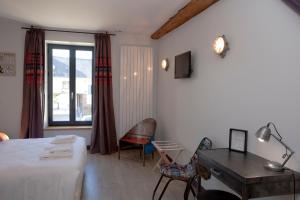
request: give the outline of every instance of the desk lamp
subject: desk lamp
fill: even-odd
[[[282,171],[286,168],[284,168],[285,165],[294,153],[294,151],[285,144],[282,140],[282,138],[277,129],[274,123],[270,122],[265,126],[261,127],[256,133],[256,135],[257,139],[261,142],[267,142],[269,141],[271,136],[272,136],[281,144],[285,147],[286,151],[283,155],[282,158],[285,159],[283,163],[281,164],[276,162],[270,161],[265,165],[266,168],[273,171],[278,171],[276,172]],[[277,135],[272,134],[271,127],[270,129],[271,124],[275,130],[277,134]]]

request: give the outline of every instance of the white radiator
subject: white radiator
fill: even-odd
[[[149,117],[153,117],[153,53],[152,48],[148,47],[128,46],[121,46],[121,58],[120,81],[120,135],[123,135],[137,123],[142,120]]]

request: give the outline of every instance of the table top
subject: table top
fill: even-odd
[[[245,181],[252,181],[250,182],[261,181],[263,179],[271,181],[275,179],[290,179],[293,173],[291,170],[286,170],[282,172],[275,172],[267,169],[263,166],[269,161],[256,155],[249,152],[245,153],[246,154],[232,151],[229,151],[229,149],[215,149],[213,150],[207,150],[199,151],[199,156],[204,159],[214,163],[220,167],[224,170],[232,174]],[[299,175],[296,171],[297,175]]]

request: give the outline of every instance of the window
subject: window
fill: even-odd
[[[48,44],[48,122],[49,126],[64,125],[91,125],[92,121],[92,75],[94,59],[94,48],[85,46],[72,46],[66,45]]]

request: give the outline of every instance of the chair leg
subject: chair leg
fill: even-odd
[[[140,159],[142,158],[142,151],[139,147],[139,151]]]
[[[120,161],[120,153],[121,149],[120,144],[121,142],[119,140],[118,153],[118,158]]]
[[[161,200],[170,182],[174,180],[175,179],[169,179],[164,188],[159,198],[159,200]]]
[[[201,177],[199,176],[195,177],[197,178],[197,194],[196,192],[197,198],[198,196],[203,190],[201,182]]]
[[[190,186],[191,190],[194,197],[196,196],[196,194],[192,184],[193,184],[194,180],[198,177],[196,176],[195,176],[191,179]]]
[[[145,166],[145,145],[143,145],[143,150],[142,154],[143,158],[143,166]]]
[[[184,193],[184,200],[188,200],[190,189],[188,182]]]
[[[154,200],[155,194],[160,184],[163,177],[163,176],[162,174],[155,188],[152,196],[152,200]]]
[[[194,197],[196,197],[196,194],[192,186],[191,185],[191,190]]]
[[[194,197],[195,195],[195,193],[192,187],[192,183],[194,179],[194,177],[192,178],[190,178],[187,182],[186,188],[184,194],[184,200],[188,200],[189,194],[191,189]]]

